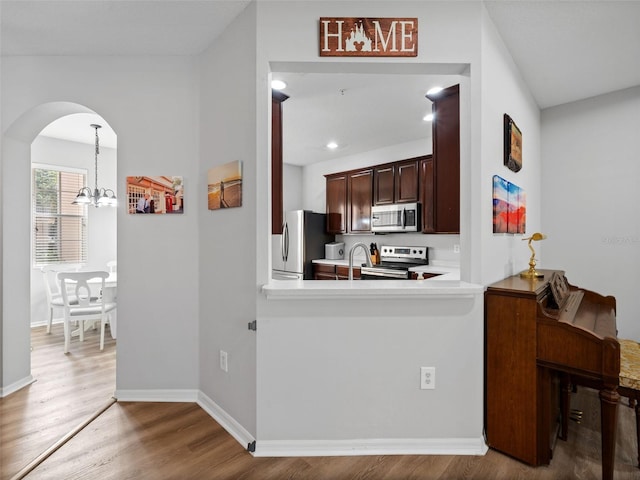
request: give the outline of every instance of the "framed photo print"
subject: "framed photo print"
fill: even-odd
[[[208,169],[208,210],[215,210],[242,206],[242,165],[241,161],[234,161]]]
[[[184,184],[182,176],[127,176],[127,191],[128,213],[133,214],[182,214],[184,210]]]
[[[517,172],[521,170],[522,166],[522,133],[513,120],[508,114],[504,114],[504,165],[511,170]]]

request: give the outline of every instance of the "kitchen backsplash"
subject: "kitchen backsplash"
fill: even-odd
[[[372,235],[336,235],[336,242],[345,242],[345,259],[347,259],[351,247],[355,244],[359,242],[369,245],[375,242],[379,248],[381,245],[404,246],[424,246],[429,247],[429,261],[445,262],[456,264],[460,264],[460,253],[454,252],[454,247],[460,243],[459,235],[435,235],[404,233],[398,234]],[[357,250],[356,257],[362,256],[362,250]]]

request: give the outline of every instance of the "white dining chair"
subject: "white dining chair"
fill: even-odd
[[[55,309],[61,309],[64,305],[57,281],[56,277],[58,272],[59,271],[50,266],[43,266],[41,269],[45,289],[48,308],[47,333],[51,333],[51,328]]]
[[[116,302],[104,302],[101,298],[91,297],[91,288],[88,282],[92,279],[100,279],[100,292],[104,290],[105,279],[110,275],[105,271],[88,271],[86,272],[59,272],[58,276],[64,307],[64,335],[65,339],[64,354],[68,353],[71,339],[71,322],[78,322],[80,342],[84,340],[85,321],[100,321],[100,350],[104,349],[105,326],[116,309]]]
[[[51,329],[54,317],[54,313],[55,309],[60,309],[61,311],[64,306],[59,285],[57,278],[57,274],[61,271],[78,271],[81,265],[71,264],[66,264],[64,265],[46,265],[40,268],[43,276],[43,281],[45,288],[48,310],[47,333],[51,333]],[[72,302],[75,300],[71,297]]]

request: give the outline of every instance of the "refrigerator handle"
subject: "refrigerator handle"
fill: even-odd
[[[283,226],[282,247],[282,253],[283,261],[287,261],[288,259],[289,243],[289,237],[288,224],[285,222]]]

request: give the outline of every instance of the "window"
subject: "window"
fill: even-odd
[[[143,187],[127,184],[128,192],[128,203],[129,213],[136,213],[137,205],[139,199],[144,197],[145,193],[145,189]]]
[[[84,263],[87,259],[87,210],[81,205],[72,204],[79,190],[85,186],[86,178],[86,173],[50,166],[32,168],[32,185],[33,259],[34,267],[54,263]]]

